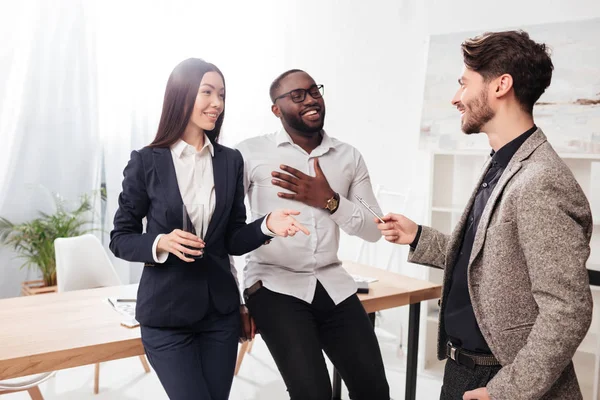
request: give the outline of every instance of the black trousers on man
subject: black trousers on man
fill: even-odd
[[[446,361],[443,381],[443,385],[441,391],[440,400],[463,400],[463,396],[465,392],[477,389],[486,386],[489,381],[496,375],[502,366],[485,366],[477,365],[473,368],[461,365],[450,359]]]
[[[323,350],[337,369],[348,388],[352,400],[390,400],[389,389],[380,350],[371,322],[357,296],[353,295],[336,306],[322,285],[318,281],[312,305],[294,297],[273,292],[263,286],[248,298],[246,303],[263,339],[266,343],[286,384],[291,400],[331,400],[332,388],[324,357]]]

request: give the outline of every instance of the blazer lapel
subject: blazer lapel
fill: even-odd
[[[208,226],[205,238],[207,244],[222,218],[225,208],[225,204],[227,199],[228,167],[228,162],[226,152],[222,151],[221,146],[215,143],[214,146],[215,150],[213,160],[213,171],[215,190],[215,210]]]
[[[508,182],[522,168],[522,161],[529,157],[534,150],[547,140],[541,129],[538,128],[531,137],[526,140],[512,158],[502,175],[485,207],[475,235],[473,247],[469,262],[469,268],[482,249],[485,241],[486,234],[492,215],[497,203],[501,200],[501,195]]]
[[[156,170],[161,186],[165,188],[163,192],[168,205],[169,205],[168,210],[179,210],[170,218],[175,221],[178,229],[183,229],[183,202],[177,181],[177,178],[170,149],[168,148],[155,148],[153,154],[154,162]]]

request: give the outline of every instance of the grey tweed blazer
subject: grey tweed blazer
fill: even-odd
[[[570,170],[548,142],[539,128],[518,150],[509,163],[486,205],[476,234],[468,268],[468,286],[474,312],[482,333],[494,355],[502,365],[502,369],[486,386],[493,400],[544,399],[582,399],[581,393],[571,359],[590,326],[592,314],[592,300],[586,268],[593,223],[588,201]],[[468,215],[476,194],[475,189],[462,216],[452,235],[445,235],[429,227],[424,227],[416,249],[409,253],[409,262],[444,269],[444,277],[438,338],[438,359],[445,359],[446,337],[443,318],[451,277]],[[481,184],[489,165],[488,161],[477,187]]]

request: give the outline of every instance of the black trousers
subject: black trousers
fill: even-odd
[[[174,329],[141,326],[141,338],[149,361],[156,373],[169,398],[173,400],[228,400],[234,373],[240,330],[240,314],[238,310],[226,315],[217,312],[211,302],[206,315],[202,320],[193,326]]]
[[[324,357],[323,349],[340,374],[348,387],[351,400],[390,400],[389,389],[380,350],[371,322],[357,296],[353,295],[336,306],[321,284],[318,283],[312,305],[294,297],[273,292],[263,287],[253,294],[246,302],[259,330],[271,353],[286,384],[291,400],[331,400],[332,388]]]
[[[496,375],[502,366],[477,366],[473,369],[460,365],[449,358],[446,362],[443,380],[443,385],[441,391],[440,400],[462,400],[465,392],[486,386],[489,381]]]

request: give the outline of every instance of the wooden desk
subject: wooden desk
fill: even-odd
[[[405,395],[405,400],[416,400],[416,387],[418,352],[418,342],[420,318],[420,303],[424,301],[439,298],[441,294],[441,286],[430,282],[407,277],[380,269],[347,261],[343,261],[343,266],[351,274],[375,278],[379,280],[369,284],[369,294],[359,294],[360,299],[371,319],[374,327],[375,323],[375,312],[392,308],[409,305],[409,317]],[[341,400],[341,379],[338,373],[334,369],[333,390],[332,400]]]
[[[413,304],[417,304],[423,301],[439,298],[441,294],[441,286],[430,282],[404,276],[399,274],[368,266],[347,261],[343,261],[343,267],[351,274],[379,279],[377,281],[369,284],[369,293],[358,295],[367,313]]]
[[[123,297],[135,297],[137,285],[122,286],[58,293],[19,297],[0,300],[0,380],[32,374],[74,367],[144,354],[139,328],[129,329],[119,325],[125,318],[115,311],[105,300],[108,296]]]
[[[139,328],[129,329],[121,326],[120,321],[125,319],[105,302],[106,297],[135,297],[137,285],[122,286],[4,299],[0,300],[0,380],[32,374],[74,367],[144,354]],[[359,296],[373,322],[376,311],[402,306],[410,304],[407,364],[407,399],[415,399],[420,302],[440,297],[440,286],[428,282],[406,277],[368,266],[345,262],[344,266],[351,274],[374,277],[379,281],[370,284],[370,292]],[[339,374],[334,376],[334,386],[340,388]]]

